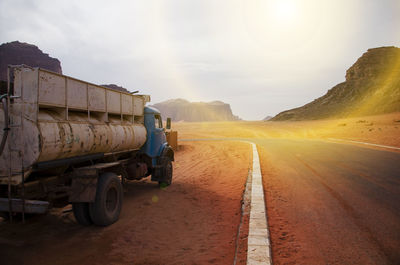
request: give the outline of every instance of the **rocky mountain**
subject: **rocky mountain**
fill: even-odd
[[[263,120],[262,118],[263,121],[268,121],[272,119],[274,117],[270,116],[266,116]]]
[[[271,120],[275,121],[288,120],[303,120],[344,117],[379,114],[400,111],[400,48],[394,47],[382,47],[378,48],[370,49],[365,53],[347,70],[345,82],[339,84],[330,89],[325,95],[301,107],[285,111],[280,113]]]
[[[212,121],[228,121],[239,120],[238,116],[233,115],[230,105],[220,101],[207,102],[190,102],[186,100],[182,99],[173,99],[152,105],[157,108],[161,112],[163,119],[169,117],[174,121],[187,121],[191,122]]]
[[[58,59],[50,57],[48,54],[42,52],[37,46],[30,44],[17,41],[6,43],[0,45],[0,80],[5,81],[7,80],[7,66],[10,64],[14,65],[25,64],[29,66],[35,67],[39,67],[58,73],[62,74],[62,70],[60,61]]]
[[[0,94],[6,93],[7,69],[8,65],[17,65],[24,64],[33,67],[38,67],[52,71],[57,73],[62,74],[62,70],[60,61],[58,59],[50,57],[47,53],[43,53],[38,47],[32,44],[25,43],[17,41],[6,43],[0,45]],[[104,86],[113,89],[125,92],[129,92],[126,88],[113,84],[105,84],[101,86]]]

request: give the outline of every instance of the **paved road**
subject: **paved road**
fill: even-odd
[[[308,140],[264,139],[266,140],[254,140],[259,148],[264,184],[267,191],[266,197],[271,235],[274,264],[400,264],[400,153],[382,151],[351,145]]]

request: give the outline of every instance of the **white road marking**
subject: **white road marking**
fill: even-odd
[[[354,143],[367,145],[372,146],[374,146],[384,148],[398,150],[400,150],[400,148],[398,147],[383,145],[376,144],[364,142],[351,140],[347,140],[334,138],[328,138],[329,140],[338,141]]]
[[[249,265],[272,265],[271,249],[266,210],[260,165],[258,152],[255,144],[249,141],[238,140],[242,142],[248,143],[252,146],[253,156],[252,180],[251,184],[250,209],[249,227],[248,240],[247,263]],[[201,139],[182,139],[179,141],[219,141],[223,140],[236,141],[239,139],[215,138],[211,139],[207,138]]]
[[[254,143],[248,142],[252,145],[253,153],[253,168],[252,172],[251,195],[250,212],[249,229],[248,240],[247,263],[249,265],[257,265],[259,264],[272,265],[271,250],[267,220],[267,218],[262,181],[262,176],[260,168],[259,156],[256,145]]]

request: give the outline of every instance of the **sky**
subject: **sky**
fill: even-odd
[[[367,49],[384,46],[400,46],[400,0],[197,0],[133,0],[127,1],[117,0],[109,1],[71,0],[67,1],[47,0],[0,0],[0,44],[17,40],[37,45],[42,51],[60,60],[64,74],[97,84],[115,84],[125,87],[129,90],[151,95],[153,104],[173,98],[182,98],[192,101],[209,101],[220,100],[230,104],[234,114],[246,120],[258,120],[288,109],[301,106],[325,94],[328,89],[345,80],[345,72]]]

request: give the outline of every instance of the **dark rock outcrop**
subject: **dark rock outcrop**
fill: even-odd
[[[220,101],[207,102],[190,102],[186,100],[182,99],[173,99],[152,105],[156,108],[161,112],[163,119],[170,117],[174,121],[187,121],[191,122],[212,121],[228,121],[239,120],[238,117],[233,115],[230,105]]]
[[[62,70],[60,62],[58,59],[50,57],[48,54],[42,52],[37,46],[30,44],[17,41],[6,43],[0,45],[0,80],[5,81],[7,80],[7,66],[11,64],[12,65],[16,65],[25,64],[32,67],[38,67],[42,68],[58,73],[62,74]]]
[[[36,46],[32,44],[24,43],[17,41],[6,43],[0,45],[0,93],[6,93],[7,69],[8,65],[17,65],[24,64],[33,67],[38,67],[52,71],[57,73],[62,74],[62,70],[60,61],[58,59],[50,57],[48,54],[44,53]],[[126,88],[113,84],[105,85],[107,84],[101,86],[103,86],[120,91],[129,92]]]
[[[346,81],[337,85],[332,88],[323,96],[301,107],[285,111],[280,113],[271,120],[275,121],[286,120],[303,120],[357,116],[379,114],[400,111],[400,48],[392,47],[383,47],[379,48],[370,49],[359,58],[346,72]]]

